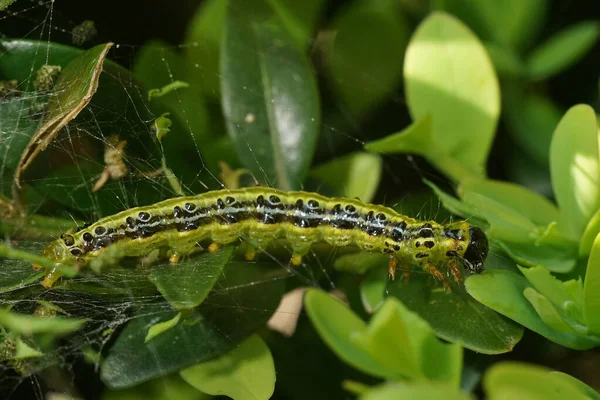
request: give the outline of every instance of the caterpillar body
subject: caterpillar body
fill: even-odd
[[[102,219],[71,234],[65,234],[45,247],[42,255],[58,263],[85,265],[109,250],[116,258],[146,255],[159,248],[169,257],[171,263],[177,263],[181,257],[198,250],[200,241],[210,240],[209,252],[243,238],[249,244],[246,258],[251,260],[275,239],[286,239],[293,250],[292,264],[300,266],[302,257],[308,253],[313,243],[324,241],[333,246],[355,245],[362,250],[389,253],[388,271],[394,280],[397,265],[416,265],[443,282],[445,287],[450,289],[445,275],[438,267],[445,266],[458,283],[461,277],[458,261],[471,273],[481,273],[488,250],[488,241],[482,230],[464,221],[443,225],[430,221],[421,221],[402,215],[387,207],[363,203],[358,200],[343,198],[330,198],[311,192],[288,192],[260,187],[233,190],[221,190],[188,197],[178,197],[147,206],[133,208]],[[41,284],[48,288],[61,276],[56,268],[47,272]]]

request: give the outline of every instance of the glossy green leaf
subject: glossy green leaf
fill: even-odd
[[[474,224],[481,226],[486,223],[484,218],[478,210],[473,206],[465,203],[453,196],[449,195],[439,188],[432,182],[424,179],[424,183],[432,189],[435,194],[440,200],[446,209],[456,215],[471,219]],[[475,219],[471,218],[475,216]]]
[[[484,176],[488,154],[494,137],[500,110],[499,84],[491,62],[483,46],[473,33],[458,20],[447,14],[438,12],[430,15],[417,29],[407,49],[404,71],[408,107],[414,121],[428,115],[432,118],[432,135],[435,142],[444,144],[435,151],[443,150],[443,154],[455,161],[472,176]],[[464,179],[468,176],[451,175],[456,180]],[[428,157],[434,159],[440,155]]]
[[[526,62],[527,74],[531,80],[543,80],[564,70],[576,62],[592,48],[598,39],[600,32],[600,24],[595,21],[586,21],[567,28],[556,34],[534,51]]]
[[[560,219],[560,215],[557,207],[545,198],[534,192],[524,187],[512,183],[492,180],[478,180],[465,182],[458,187],[458,193],[465,203],[469,204],[468,198],[473,195],[480,195],[497,201],[503,205],[517,212],[530,221],[539,226],[545,226]]]
[[[0,258],[0,293],[9,292],[23,287],[29,284],[36,284],[44,276],[45,272],[44,270],[35,271],[32,267],[32,263],[29,261],[17,259]],[[19,243],[19,249],[34,253],[41,253],[42,247],[40,244],[27,242],[28,243]]]
[[[359,397],[360,400],[395,400],[400,399],[423,400],[468,400],[472,398],[468,395],[449,385],[425,383],[418,383],[407,385],[400,385],[393,383],[386,383],[371,389]]]
[[[550,271],[558,273],[565,273],[569,272],[575,268],[577,257],[576,249],[572,248],[556,247],[548,245],[537,245],[533,242],[525,243],[507,242],[499,240],[497,242],[500,247],[509,254],[512,259],[523,265],[529,266],[542,265]]]
[[[597,236],[600,232],[600,210],[598,210],[590,220],[584,231],[584,232],[579,244],[579,256],[582,258],[589,255],[592,249],[595,240]]]
[[[581,280],[572,280],[564,282],[551,275],[549,271],[541,265],[528,268],[519,267],[520,270],[529,281],[533,287],[550,301],[562,313],[569,312],[569,317],[573,319],[578,323],[583,324],[583,307],[584,299],[583,286]]]
[[[213,395],[224,395],[236,400],[258,400],[271,398],[275,388],[276,375],[272,356],[268,347],[261,337],[255,334],[230,351],[213,360],[203,362],[180,371],[181,377],[192,386],[205,393]]]
[[[67,334],[82,328],[86,321],[85,319],[79,319],[60,317],[40,317],[12,312],[6,309],[0,309],[0,326],[12,332],[24,335],[29,335],[39,333],[49,333],[59,335]]]
[[[589,258],[584,282],[583,295],[583,309],[585,321],[590,331],[595,334],[600,335],[600,249],[600,235],[598,235],[594,241]]]
[[[392,296],[400,300],[410,310],[416,313],[428,323],[438,337],[461,345],[469,349],[486,354],[496,354],[511,351],[520,340],[523,333],[523,328],[476,301],[465,293],[463,288],[453,286],[453,293],[446,293],[441,284],[433,279],[427,274],[417,271],[412,272],[409,283],[405,284],[399,279],[388,281],[385,269],[373,269],[369,274],[366,281],[361,285],[361,294],[367,310],[375,310],[385,297]]]
[[[180,320],[182,315],[181,311],[172,318],[166,321],[157,323],[153,325],[148,328],[148,332],[144,340],[145,344],[146,343],[154,338],[159,335],[176,326]]]
[[[548,373],[554,378],[559,378],[568,381],[579,388],[579,390],[591,400],[600,400],[600,393],[586,384],[570,375],[559,371],[552,371]]]
[[[240,160],[261,181],[284,190],[300,189],[308,173],[320,127],[320,109],[315,77],[308,59],[302,52],[270,7],[261,0],[252,0],[243,2],[229,2],[221,61],[223,109],[228,132],[233,141]],[[284,68],[281,61],[285,60]]]
[[[350,4],[336,15],[332,23],[331,30],[335,32],[332,36],[324,59],[329,78],[329,83],[343,104],[348,108],[348,112],[359,118],[365,115],[387,97],[391,95],[400,83],[405,50],[408,44],[409,34],[409,26],[397,4],[388,1],[389,7],[382,7],[376,2],[355,2]]]
[[[418,154],[425,156],[427,153],[426,146],[433,141],[432,134],[432,128],[431,119],[428,115],[416,121],[400,132],[395,133],[378,140],[368,143],[364,146],[366,150],[383,154],[389,154],[405,152]]]
[[[340,359],[365,373],[379,377],[392,377],[396,379],[402,378],[397,371],[381,364],[369,351],[357,346],[352,339],[358,332],[364,332],[367,328],[367,324],[338,300],[334,299],[329,295],[321,291],[312,289],[306,292],[304,302],[308,315],[321,337]],[[408,374],[417,374],[414,370],[409,370]],[[401,373],[406,373],[408,366]]]
[[[181,310],[195,308],[204,301],[220,277],[224,266],[230,261],[236,246],[228,246],[215,253],[206,252],[183,260],[178,264],[162,266],[151,270],[148,278],[158,289],[166,300],[175,308]]]
[[[524,290],[531,286],[524,277],[510,271],[502,270],[490,270],[478,275],[471,276],[464,282],[468,293],[481,303],[533,331],[560,345],[574,349],[588,349],[600,345],[600,339],[566,332],[558,332],[548,327],[539,316],[535,309],[523,295]]]
[[[508,132],[515,141],[529,156],[542,165],[547,166],[549,162],[550,150],[550,145],[553,133],[563,114],[562,110],[548,98],[530,90],[526,87],[507,81],[503,86],[503,97],[504,113],[506,117]]]
[[[335,190],[337,197],[358,198],[363,202],[368,203],[372,201],[380,182],[382,171],[383,161],[380,156],[363,152],[357,152],[345,156],[319,165],[311,170],[310,176],[325,183],[331,188]]]
[[[568,110],[555,130],[550,149],[550,167],[554,192],[560,210],[570,235],[575,238],[580,238],[590,220],[600,206],[600,172],[598,144],[598,129],[595,111],[588,105],[576,105]]]
[[[314,35],[323,13],[326,9],[327,4],[327,0],[268,0],[270,5],[281,20],[291,35],[303,50],[309,50],[314,40]]]
[[[569,332],[574,333],[575,331],[569,324],[565,322],[563,318],[550,301],[545,297],[534,289],[530,288],[526,288],[523,293],[526,299],[529,301],[545,324],[552,329],[561,332]]]
[[[171,400],[175,399],[196,400],[210,400],[212,397],[199,391],[188,384],[178,375],[168,375],[155,379],[132,388],[116,390],[105,389],[102,393],[101,400]]]
[[[17,97],[8,97],[0,103],[0,176],[4,179],[10,180],[14,171],[18,164],[21,154],[28,144],[38,125],[39,121],[34,118],[30,115],[31,109],[34,105],[36,99],[26,95]],[[4,188],[4,193],[9,195],[9,191]]]
[[[146,343],[143,342],[151,325],[173,318],[176,313],[167,305],[158,311],[150,312],[129,322],[110,350],[101,368],[101,378],[110,388],[125,388],[221,355],[243,341],[266,323],[276,309],[283,294],[284,286],[280,270],[273,270],[272,266],[259,263],[233,262],[227,265],[221,278],[215,286],[211,295],[197,308],[174,327],[167,330]]]
[[[550,374],[546,368],[537,366],[514,362],[502,362],[494,365],[487,371],[484,377],[483,386],[489,400],[497,400],[510,398],[527,399],[546,399],[550,400],[569,399],[579,399],[583,400],[587,398],[579,389],[577,385],[558,376]]]

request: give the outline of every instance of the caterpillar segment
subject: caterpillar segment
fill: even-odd
[[[421,221],[400,214],[389,208],[345,198],[330,198],[307,192],[287,192],[260,187],[242,189],[213,191],[194,196],[173,198],[150,206],[133,208],[102,219],[71,234],[65,234],[45,247],[42,255],[59,263],[83,265],[90,263],[113,262],[121,258],[144,256],[157,249],[167,256],[171,263],[177,263],[183,257],[201,249],[198,243],[209,240],[208,252],[215,252],[221,247],[242,239],[249,245],[244,258],[252,260],[275,239],[285,239],[293,249],[291,264],[299,265],[314,243],[325,242],[333,246],[355,246],[365,251],[389,254],[388,272],[394,280],[398,265],[402,266],[404,280],[408,281],[407,266],[416,265],[443,283],[446,288],[450,287],[442,268],[458,283],[462,280],[458,262],[470,273],[481,273],[488,251],[488,240],[479,228],[464,221],[443,225],[430,221]],[[49,289],[61,275],[55,268],[47,272],[42,284]]]

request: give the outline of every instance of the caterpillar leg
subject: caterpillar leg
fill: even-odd
[[[39,283],[43,286],[47,289],[48,289],[63,275],[59,272],[58,272],[56,268],[52,268],[52,269],[47,271],[44,279]]]
[[[443,283],[444,287],[444,289],[448,292],[452,292],[450,285],[448,281],[440,270],[432,264],[426,264],[423,268],[423,270],[431,275],[435,278]]]
[[[299,254],[293,254],[291,260],[291,264],[297,267],[301,265],[302,263],[302,258],[303,256]]]
[[[249,245],[246,250],[244,254],[244,258],[248,261],[252,261],[256,258],[257,252],[255,247]]]
[[[210,253],[214,253],[218,251],[219,250],[221,246],[218,243],[214,242],[208,246],[208,250]]]
[[[409,282],[411,274],[411,270],[409,269],[407,269],[402,272],[402,278],[401,278],[405,285],[407,285]]]
[[[389,257],[388,266],[388,272],[391,277],[392,280],[395,280],[396,271],[398,263],[398,261],[395,256],[391,256]]]
[[[461,283],[461,272],[457,265],[457,263],[456,261],[452,261],[451,263],[450,261],[449,268],[451,273],[456,283],[459,284]]]

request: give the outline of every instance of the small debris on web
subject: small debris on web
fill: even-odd
[[[72,29],[72,43],[77,46],[81,46],[85,43],[93,39],[98,33],[95,25],[94,21],[89,20],[85,20],[79,25],[78,25]]]

